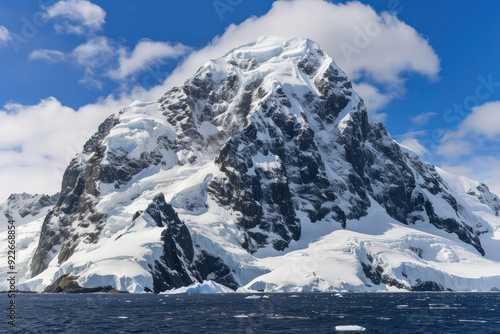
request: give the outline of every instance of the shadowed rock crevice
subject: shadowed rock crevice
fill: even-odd
[[[160,193],[154,198],[152,202],[142,214],[136,215],[136,219],[141,216],[147,215],[153,219],[158,227],[165,227],[161,234],[161,240],[163,244],[163,252],[159,259],[155,261],[154,267],[150,267],[153,279],[153,292],[157,293],[177,288],[188,286],[195,282],[202,282],[209,279],[236,290],[238,287],[229,267],[225,264],[221,258],[210,253],[204,250],[195,252],[191,235],[188,228],[179,218],[175,210],[170,204],[166,203],[164,195]]]

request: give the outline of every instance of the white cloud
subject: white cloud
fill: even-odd
[[[67,61],[73,61],[77,66],[85,69],[85,76],[78,82],[88,87],[96,88],[102,90],[104,84],[100,80],[96,79],[96,69],[106,67],[115,62],[117,57],[116,48],[108,38],[100,36],[102,37],[95,37],[80,45],[71,52],[67,54],[61,51],[56,50],[40,49],[35,50],[30,53],[29,58],[30,61],[38,60],[42,60],[48,63],[55,63]]]
[[[472,108],[472,112],[463,120],[455,131],[448,131],[443,137],[440,144],[436,149],[436,153],[449,160],[455,158],[454,164],[446,163],[442,168],[458,175],[464,175],[472,179],[483,182],[489,187],[491,191],[500,196],[500,157],[498,147],[500,143],[500,101],[495,102],[489,102],[479,106]]]
[[[63,60],[65,58],[72,60],[80,67],[85,68],[85,76],[78,81],[84,85],[90,87],[94,87],[100,90],[103,88],[104,83],[96,78],[101,75],[105,75],[117,80],[126,78],[152,65],[158,64],[167,58],[177,58],[192,49],[181,44],[177,44],[173,45],[167,42],[157,42],[146,40],[139,42],[131,53],[128,53],[123,46],[117,44],[107,37],[100,36],[92,38],[77,47],[70,53],[66,55],[60,51],[46,50],[34,50],[30,56],[30,59],[41,59],[54,62]],[[116,62],[119,66],[116,70],[108,71],[107,68],[112,67]]]
[[[500,160],[498,157],[488,156],[477,156],[469,160],[463,162],[457,165],[452,165],[446,164],[442,166],[442,168],[457,175],[463,175],[472,179],[485,183],[490,189],[494,193],[500,197]]]
[[[455,159],[472,154],[474,150],[470,142],[463,140],[449,140],[439,145],[436,149],[436,153],[439,155],[444,156],[450,159]]]
[[[354,89],[363,99],[366,107],[369,113],[374,116],[379,120],[383,121],[387,118],[387,114],[383,113],[377,114],[376,112],[382,109],[390,102],[391,98],[390,96],[381,93],[378,88],[374,86],[367,83],[362,82],[362,83],[352,85]]]
[[[500,101],[486,103],[482,105],[472,108],[472,112],[461,122],[455,131],[451,130],[445,133],[436,151],[439,155],[456,158],[470,155],[482,148],[485,141],[494,142],[500,142]]]
[[[463,137],[471,135],[476,136],[483,136],[489,139],[497,138],[500,134],[500,100],[495,102],[491,102],[472,108],[472,113],[467,116],[463,122],[459,125],[458,135]]]
[[[58,33],[82,35],[88,34],[102,29],[102,27],[105,23],[106,12],[99,6],[89,1],[83,0],[63,0],[58,2],[47,8],[45,14],[46,18],[56,20],[55,28]]]
[[[428,153],[429,151],[415,138],[407,138],[402,141],[401,144],[402,145],[408,148],[419,155],[422,156]]]
[[[450,173],[460,176],[465,176],[470,178],[469,174],[470,175],[473,175],[473,171],[471,168],[464,166],[453,166],[445,164],[446,165],[442,165],[441,168]]]
[[[177,58],[187,53],[191,49],[181,44],[170,45],[170,43],[150,41],[151,40],[143,40],[138,43],[130,55],[123,49],[120,50],[119,64],[119,68],[108,72],[109,76],[114,79],[123,79],[139,71],[143,70],[149,65],[160,62],[164,59],[169,58]]]
[[[431,117],[435,116],[438,114],[436,113],[432,112],[428,112],[426,113],[422,113],[410,119],[415,124],[419,125],[423,125],[427,124]]]
[[[64,53],[60,51],[54,50],[42,49],[39,49],[32,51],[29,56],[29,60],[31,61],[36,60],[42,60],[49,63],[55,63],[62,62],[66,60],[66,57]]]
[[[345,72],[353,79],[358,80],[358,84],[363,84],[361,74],[368,76],[374,83],[384,87],[384,91],[372,90],[373,95],[366,95],[368,86],[364,86],[365,98],[370,109],[379,109],[403,91],[404,74],[410,72],[433,78],[437,76],[440,70],[440,60],[426,39],[414,29],[392,15],[385,13],[379,15],[372,7],[356,2],[350,2],[346,4],[333,4],[320,0],[276,1],[268,13],[260,17],[252,17],[238,25],[231,24],[222,35],[214,38],[206,47],[190,54],[167,79],[164,84],[151,91],[151,96],[160,96],[169,88],[182,84],[185,79],[193,75],[200,66],[211,59],[219,57],[232,49],[255,40],[264,35],[276,35],[288,37],[306,37],[318,42]],[[143,68],[143,61],[150,60],[144,52],[146,44],[139,43],[130,56],[122,54],[120,67],[108,74],[116,78],[126,76],[137,68]],[[101,36],[101,40],[94,39],[73,51],[81,64],[97,57],[86,56],[93,50],[102,50],[104,55],[114,51],[107,39]],[[379,31],[376,35],[372,34],[366,46],[359,48],[359,32],[374,26],[378,27]],[[348,58],[340,45],[349,44],[354,46],[360,51]],[[167,49],[159,44],[155,48],[160,49],[160,55]],[[98,58],[93,64],[105,63]]]
[[[74,58],[78,65],[85,67],[97,68],[106,65],[114,56],[115,51],[110,42],[106,37],[97,37],[90,40],[74,49],[71,55]]]
[[[10,38],[10,34],[8,30],[5,26],[1,26],[0,24],[0,46],[7,43]]]
[[[95,78],[95,73],[90,68],[86,68],[84,77],[83,78],[79,80],[79,83],[90,88],[95,88],[99,90],[102,90],[104,86],[103,82]]]
[[[244,44],[249,43],[263,35],[275,35],[289,37],[306,37],[318,42],[351,79],[360,79],[363,72],[376,83],[381,83],[395,91],[402,91],[403,73],[412,72],[432,78],[436,78],[440,70],[440,60],[426,39],[414,29],[390,14],[379,15],[372,7],[356,2],[350,2],[346,4],[334,4],[319,0],[276,1],[268,13],[260,17],[252,17],[238,25],[230,25],[222,36],[216,38],[204,48],[192,54],[168,79],[165,88],[181,84],[186,77],[190,76],[203,64],[211,59],[219,57],[230,50]],[[347,58],[340,45],[349,44],[355,46],[359,32],[376,25],[380,29],[379,33],[370,39],[364,48],[357,48],[359,52]]]
[[[424,131],[415,131],[413,132],[409,132],[403,135],[399,136],[399,140],[398,140],[401,145],[411,150],[417,154],[421,156],[423,156],[429,153],[429,150],[416,138],[419,137],[426,137],[428,132]]]

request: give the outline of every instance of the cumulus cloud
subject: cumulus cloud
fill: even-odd
[[[52,19],[56,21],[55,28],[58,33],[65,34],[85,35],[97,31],[102,30],[102,27],[105,23],[106,12],[99,6],[87,0],[61,0],[46,9],[45,16],[48,19]]]
[[[465,140],[449,140],[439,145],[436,149],[436,153],[439,155],[444,156],[450,159],[454,159],[458,158],[472,154],[474,150],[470,142]]]
[[[440,60],[426,39],[413,28],[389,13],[379,14],[371,7],[357,2],[351,2],[344,4],[334,4],[320,0],[276,1],[268,13],[260,17],[252,17],[238,25],[230,25],[222,36],[217,37],[206,47],[191,54],[168,79],[166,83],[168,87],[181,84],[185,78],[193,74],[204,63],[242,44],[249,43],[263,35],[275,35],[289,37],[306,37],[318,42],[351,79],[357,80],[367,76],[376,83],[380,83],[395,91],[402,91],[404,73],[412,72],[431,78],[436,78],[440,70]],[[356,50],[352,55],[344,51],[347,45],[354,47]],[[369,38],[362,44],[359,36],[365,34]]]
[[[436,78],[440,70],[440,60],[425,37],[421,36],[416,30],[389,13],[378,14],[372,7],[356,2],[351,2],[344,4],[334,4],[321,0],[276,1],[268,13],[260,17],[252,17],[238,25],[231,24],[222,35],[216,37],[205,47],[190,54],[167,79],[163,85],[159,85],[151,92],[151,96],[160,96],[165,90],[181,84],[188,77],[194,74],[201,65],[243,44],[251,42],[264,35],[275,35],[289,37],[306,37],[318,42],[351,79],[356,80],[362,90],[370,110],[380,109],[392,99],[402,95],[405,73],[415,73],[431,78]],[[141,41],[130,55],[122,49],[118,69],[112,70],[107,74],[116,79],[126,77],[143,68],[151,61],[155,61],[167,54],[180,53],[183,48],[179,47],[176,51],[169,49],[167,43]],[[104,52],[108,52],[104,40],[95,40],[87,47],[99,45]],[[369,78],[378,88],[368,86],[364,81],[365,76]],[[356,50],[352,55],[346,51],[347,44]],[[145,53],[147,49],[154,50],[153,57]],[[79,58],[83,61],[90,59],[84,56]]]
[[[426,113],[422,113],[410,119],[415,124],[419,125],[423,125],[427,124],[431,117],[438,115],[437,114],[437,113],[432,112],[428,112]]]
[[[119,64],[119,68],[115,70],[109,71],[108,75],[115,80],[123,79],[146,68],[152,64],[160,62],[165,59],[170,58],[177,58],[187,53],[191,49],[181,44],[170,45],[170,43],[162,42],[158,42],[147,40],[143,40],[138,43],[135,48],[130,54],[122,48],[120,51]]]
[[[471,113],[461,122],[456,130],[451,130],[445,133],[436,151],[440,155],[447,157],[453,157],[455,158],[470,155],[482,148],[485,141],[489,143],[498,143],[500,140],[500,100],[493,102],[489,102],[473,108]]]
[[[491,102],[472,108],[472,113],[468,115],[460,125],[456,135],[462,137],[471,136],[483,136],[489,139],[494,139],[500,137],[500,101],[494,101],[496,102]]]
[[[422,156],[428,153],[429,151],[415,138],[405,138],[400,144],[408,148],[419,155]]]
[[[426,156],[429,152],[429,150],[422,144],[418,138],[419,137],[424,137],[428,136],[426,131],[412,131],[414,132],[409,132],[403,135],[399,136],[398,135],[399,143],[403,146],[411,150],[417,154],[421,156]]]
[[[85,73],[84,77],[79,80],[79,83],[90,88],[95,88],[99,90],[102,90],[104,86],[103,82],[95,78],[95,74],[91,68],[87,67],[85,71]]]
[[[74,49],[71,55],[74,58],[78,65],[86,67],[100,67],[108,63],[113,57],[115,52],[108,38],[104,37],[97,37],[92,39],[91,39],[85,43],[80,45]]]
[[[386,119],[388,115],[384,113],[378,113],[376,112],[384,108],[390,101],[391,97],[385,94],[381,93],[379,89],[374,86],[364,82],[353,85],[354,90],[363,98],[366,107],[369,113],[374,116],[378,119],[382,121]]]
[[[8,30],[5,26],[1,26],[0,24],[0,46],[7,43],[10,38],[10,34]]]
[[[29,56],[29,60],[31,61],[36,60],[42,60],[48,63],[56,63],[65,61],[66,59],[65,53],[57,50],[39,49],[36,50],[32,51]]]
[[[500,196],[500,152],[498,148],[500,144],[500,101],[486,103],[473,108],[471,113],[459,124],[456,130],[447,132],[443,137],[440,144],[436,149],[436,153],[448,161],[442,168],[458,175],[464,175],[472,179],[484,182],[495,193]],[[451,165],[450,160],[454,162]]]

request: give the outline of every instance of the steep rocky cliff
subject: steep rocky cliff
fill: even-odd
[[[65,273],[74,277],[82,287],[107,286],[130,291],[165,291],[209,279],[234,289],[245,285],[253,289],[284,290],[288,286],[323,290],[344,288],[362,290],[393,288],[412,289],[456,288],[461,284],[473,285],[472,277],[460,282],[460,271],[438,263],[459,263],[463,266],[472,261],[496,268],[483,285],[487,289],[497,285],[500,269],[496,258],[489,258],[483,240],[489,245],[497,236],[497,221],[488,215],[498,216],[499,200],[482,184],[465,195],[444,180],[435,167],[392,140],[382,123],[371,117],[347,77],[315,42],[305,39],[287,39],[264,37],[203,65],[182,87],[173,88],[157,101],[150,103],[137,102],[105,120],[83,150],[70,164],[64,176],[60,199],[44,220],[39,241],[30,264],[32,279],[25,285],[37,290]],[[300,277],[285,284],[286,266],[295,268],[297,252],[310,255],[314,246],[333,238],[324,253],[330,260],[316,259],[314,263],[339,263],[343,248],[351,261],[349,278],[339,279],[343,275],[327,269],[313,283],[311,273],[292,275]],[[478,214],[468,201],[481,204],[487,215]],[[447,273],[456,278],[443,283]],[[392,252],[399,252],[396,257],[385,258]],[[420,245],[424,239],[431,245]],[[375,234],[382,239],[371,240]]]

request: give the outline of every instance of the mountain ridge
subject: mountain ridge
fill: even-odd
[[[149,291],[161,292],[209,280],[234,288],[273,291],[307,291],[404,289],[419,290],[470,289],[477,279],[464,277],[457,268],[470,256],[483,266],[497,268],[481,288],[499,287],[500,265],[488,252],[498,239],[498,198],[481,185],[458,191],[450,186],[453,178],[438,170],[392,140],[382,124],[369,115],[348,78],[315,42],[305,39],[288,39],[266,36],[253,43],[235,49],[201,67],[194,76],[153,103],[137,102],[106,119],[65,172],[60,199],[43,221],[39,241],[29,265],[31,278],[26,277],[25,288],[39,290],[63,275],[76,276],[83,287],[107,286],[132,292]],[[297,267],[296,252],[312,255],[325,240],[333,240],[326,248],[333,258],[313,260],[325,266],[290,276],[282,273]],[[385,257],[394,252],[390,245],[395,246],[404,262]],[[387,234],[386,240],[379,235],[361,234],[372,229]],[[446,281],[454,269],[456,279]],[[332,273],[329,263],[339,268]],[[342,258],[351,265],[340,265]],[[473,211],[480,204],[481,213]],[[278,258],[287,264],[280,267]]]

